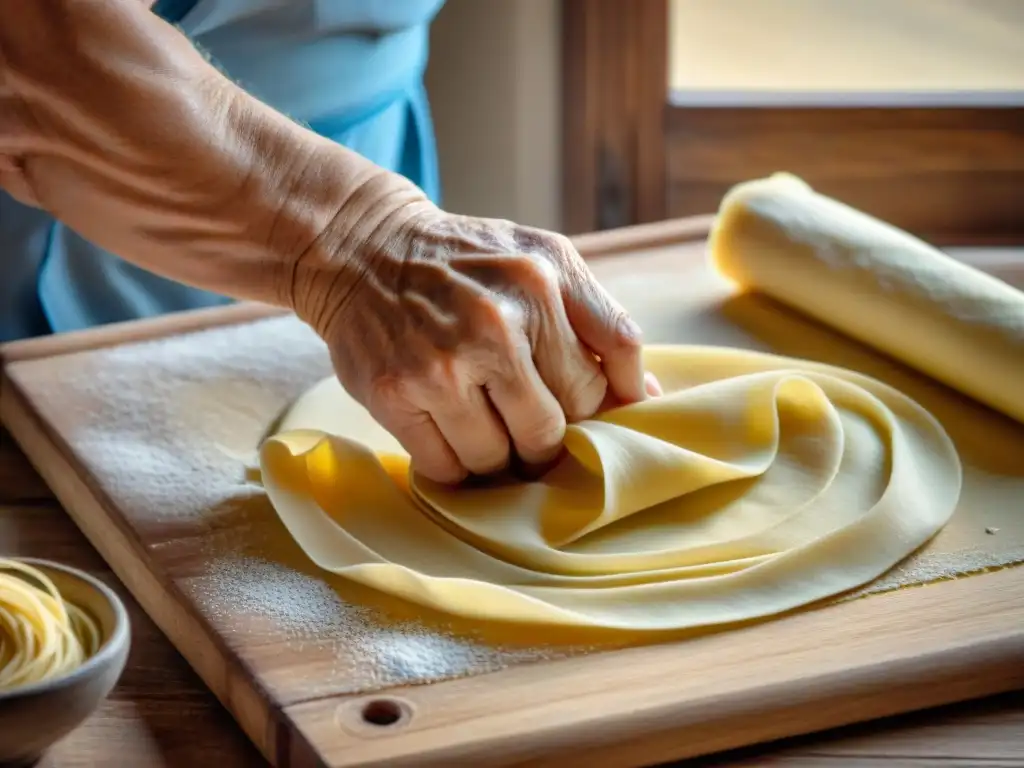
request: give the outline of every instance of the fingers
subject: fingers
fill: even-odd
[[[535,372],[561,407],[568,422],[575,422],[591,417],[598,409],[606,394],[607,382],[600,366],[593,354],[579,340],[566,313],[562,296],[560,275],[549,260],[526,255],[508,257],[464,257],[453,260],[452,265],[464,275],[487,285],[497,293],[479,313],[478,322],[483,325],[504,323],[508,327],[506,334],[524,333],[531,349]],[[501,307],[495,312],[494,302],[510,304],[514,307]]]
[[[455,485],[469,474],[484,475],[497,472],[509,466],[513,446],[519,460],[524,464],[543,465],[555,459],[560,452],[565,429],[565,417],[558,402],[544,384],[528,356],[513,351],[513,363],[504,365],[486,381],[485,389],[478,386],[457,386],[450,382],[443,386],[437,381],[404,387],[400,399],[391,395],[372,399],[368,409],[373,417],[409,451],[415,471],[436,482]]]
[[[477,475],[491,474],[505,469],[509,465],[510,447],[508,434],[482,388],[471,385],[461,398],[434,397],[437,406],[433,413],[433,421],[463,467],[470,473]]]
[[[640,401],[662,393],[658,381],[643,370],[640,331],[613,298],[600,286],[572,248],[556,238],[532,255],[450,255],[442,262],[430,262],[429,274],[408,270],[404,274],[406,313],[390,320],[401,332],[391,334],[395,345],[386,366],[393,372],[371,384],[371,413],[408,451],[417,472],[437,482],[455,484],[469,475],[495,474],[513,463],[536,467],[548,464],[560,455],[567,423],[588,419],[604,408]],[[364,379],[365,371],[348,366],[354,379]],[[416,314],[420,302],[430,311]]]
[[[653,397],[659,397],[664,394],[663,389],[658,379],[653,373],[645,372],[644,377],[645,389],[648,396]]]
[[[641,330],[625,311],[596,280],[578,257],[574,255],[573,262],[563,288],[566,313],[578,337],[601,358],[601,366],[611,392],[620,403],[626,404],[644,400],[648,394],[648,385],[643,368]]]
[[[663,395],[663,390],[660,383],[654,375],[648,372],[644,374],[645,389],[648,397],[659,397]],[[613,393],[609,390],[606,395],[598,410],[599,414],[618,407],[624,404],[617,399]]]
[[[533,314],[523,328],[532,342],[532,353],[537,372],[561,406],[568,422],[577,422],[588,418],[596,413],[606,394],[608,384],[600,366],[592,353],[581,344],[566,312],[561,292],[561,282],[559,274],[549,261],[526,256],[509,264],[514,268],[517,285],[527,300],[525,303]]]
[[[447,397],[441,392],[426,400],[434,405],[433,414],[414,408],[371,409],[373,417],[397,439],[410,454],[415,471],[438,483],[457,484],[469,474],[484,475],[495,473],[508,467],[512,459],[509,430],[513,436],[517,456],[525,465],[546,466],[558,456],[564,435],[565,419],[556,401],[527,361],[520,360],[519,370],[503,377],[495,377],[488,385],[494,405],[480,387],[470,386],[461,398]],[[649,395],[661,395],[661,387],[651,374],[645,374]],[[603,411],[618,404],[609,393],[597,411]]]
[[[601,367],[593,355],[580,344],[560,304],[557,312],[563,317],[543,323],[535,345],[534,360],[540,377],[560,404],[568,422],[572,423],[584,420],[593,416],[604,399],[609,386]]]
[[[526,464],[541,465],[552,461],[560,453],[566,425],[565,414],[559,402],[545,385],[531,359],[528,341],[524,339],[506,365],[499,366],[492,372],[485,385],[491,401],[504,421],[518,457]]]
[[[414,470],[433,481],[445,484],[457,484],[469,474],[455,451],[449,444],[428,412],[402,409],[370,407],[370,412],[376,421],[396,438],[410,455]]]
[[[454,485],[469,474],[484,475],[497,472],[509,465],[510,443],[507,431],[483,390],[475,381],[477,377],[462,364],[433,365],[431,375],[401,382],[379,381],[372,393],[367,407],[373,417],[398,440],[409,453],[416,471],[436,482]]]

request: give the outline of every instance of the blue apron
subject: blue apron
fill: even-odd
[[[153,11],[179,26],[226,75],[263,101],[319,133],[414,181],[436,202],[440,196],[436,152],[423,76],[428,53],[428,26],[444,0],[157,0]],[[100,324],[228,303],[230,299],[170,281],[136,267],[90,243],[43,212],[22,205],[0,191],[0,341],[85,328]]]

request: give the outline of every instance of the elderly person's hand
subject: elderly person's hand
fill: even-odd
[[[640,330],[594,278],[566,237],[500,220],[474,218],[445,213],[406,189],[394,211],[386,210],[392,194],[380,193],[373,232],[336,238],[330,230],[295,261],[292,294],[295,310],[327,340],[341,384],[408,449],[417,470],[436,481],[455,482],[469,473],[482,474],[504,469],[514,457],[527,464],[544,464],[560,450],[566,423],[591,417],[604,405],[637,401],[658,392],[657,385],[642,369]],[[384,187],[404,184],[398,176],[379,180]]]
[[[418,471],[442,483],[501,469],[514,458],[532,466],[552,459],[560,448],[566,422],[590,417],[602,407],[639,400],[659,390],[642,371],[639,330],[596,281],[566,238],[509,222],[458,216],[437,209],[415,185],[287,119],[224,78],[171,26],[158,21],[140,3],[123,0],[36,0],[0,8],[0,185],[24,202],[43,208],[96,244],[164,277],[233,297],[290,307],[325,338],[342,385],[407,448]]]

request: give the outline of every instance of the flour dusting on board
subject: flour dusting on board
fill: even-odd
[[[69,436],[82,462],[124,511],[143,520],[187,525],[211,522],[211,510],[235,495],[249,480],[245,457],[252,457],[273,420],[307,387],[332,372],[326,348],[310,328],[293,317],[280,317],[249,325],[226,327],[172,338],[79,353],[62,358],[35,361],[19,367],[18,374],[37,403],[73,421],[73,434]],[[68,375],[74,376],[73,397],[68,397]],[[60,375],[49,370],[56,364],[62,367]]]
[[[43,412],[61,414],[61,429],[82,463],[143,539],[152,558],[193,602],[198,615],[234,649],[245,665],[274,647],[304,661],[301,669],[261,670],[262,682],[283,700],[420,683],[494,671],[521,662],[559,657],[586,651],[577,647],[500,648],[470,636],[406,621],[400,623],[345,599],[296,548],[254,479],[256,450],[276,419],[302,392],[332,372],[326,347],[310,328],[293,317],[285,316],[178,336],[20,364],[16,376]]]
[[[329,355],[315,333],[293,317],[280,317],[163,339],[16,363],[7,370],[45,417],[53,422],[98,491],[115,505],[147,551],[154,570],[191,601],[190,611],[232,649],[243,667],[258,670],[258,681],[280,702],[429,682],[495,671],[515,664],[557,658],[598,650],[594,648],[522,644],[497,646],[481,633],[396,618],[358,599],[352,585],[317,569],[292,541],[253,476],[256,447],[285,408],[305,390],[331,373]],[[1015,515],[952,522],[965,542],[975,526],[983,545],[976,552],[921,552],[858,594],[866,594],[1024,561]],[[1013,488],[1007,487],[1007,506],[1015,509]]]
[[[418,684],[499,670],[515,663],[555,659],[589,651],[587,647],[532,648],[498,648],[468,637],[442,633],[412,622],[386,622],[377,611],[343,601],[335,590],[323,581],[280,564],[247,555],[212,560],[202,577],[193,581],[187,591],[206,607],[215,626],[237,624],[243,618],[252,629],[254,623],[265,623],[271,635],[283,637],[288,648],[327,659],[331,675],[306,682],[305,695],[316,696],[321,685],[336,693],[363,692],[399,685]],[[349,681],[348,685],[339,685],[339,680]]]
[[[353,619],[360,619],[365,610],[355,606],[345,605],[327,584],[280,564],[252,557],[243,556],[216,559],[210,562],[196,591],[215,610],[264,619],[289,640],[306,641],[325,638],[345,631],[346,625]]]
[[[1018,565],[1024,563],[1024,544],[997,553],[974,548],[936,554],[925,551],[909,558],[869,584],[840,598],[840,602],[870,595],[883,593],[910,586],[920,586]]]

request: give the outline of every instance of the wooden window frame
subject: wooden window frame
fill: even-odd
[[[714,211],[725,191],[736,182],[784,169],[801,176],[816,188],[939,245],[1024,244],[1024,108],[1018,105],[926,106],[896,102],[891,105],[801,106],[766,103],[748,106],[671,104],[669,88],[669,0],[563,0],[564,175],[564,215],[567,232],[594,231]]]

